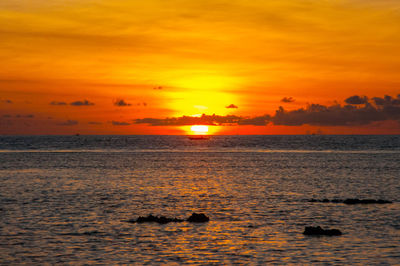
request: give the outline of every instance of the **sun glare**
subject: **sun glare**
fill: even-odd
[[[208,133],[209,128],[207,127],[209,126],[203,125],[192,125],[194,126],[190,126],[192,127],[190,128],[193,133],[198,134],[204,134]]]

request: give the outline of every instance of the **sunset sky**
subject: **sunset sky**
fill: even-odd
[[[229,0],[206,0],[202,1],[164,0],[0,0],[0,134],[190,134],[190,125],[209,125],[209,134],[400,134],[400,0]]]

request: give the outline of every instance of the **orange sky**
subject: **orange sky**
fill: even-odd
[[[223,117],[218,120],[211,120],[210,134],[303,134],[319,132],[327,134],[400,134],[400,6],[399,0],[229,0],[184,1],[180,0],[111,0],[1,0],[0,8],[0,134],[163,134],[187,134],[190,127],[181,125],[183,116],[217,115]],[[236,120],[231,123],[220,122],[228,115],[234,115]],[[281,115],[276,112],[280,105],[285,109]],[[318,104],[327,108],[313,108],[310,104]],[[356,101],[346,100],[357,94]],[[145,123],[149,117],[157,122]],[[175,118],[173,126],[167,118]]]

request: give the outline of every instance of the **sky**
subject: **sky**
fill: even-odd
[[[201,1],[165,0],[1,0],[0,6],[0,134],[22,135],[43,134],[190,134],[190,125],[208,125],[211,134],[400,134],[400,2],[396,0],[205,0]]]

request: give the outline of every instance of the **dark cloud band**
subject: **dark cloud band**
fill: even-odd
[[[116,106],[122,107],[131,106],[131,104],[127,102],[123,99],[119,99],[115,101],[114,104]]]
[[[125,126],[132,125],[130,123],[126,122],[112,121],[111,120],[111,124],[114,126]]]
[[[91,106],[95,104],[91,102],[85,99],[86,100],[80,101],[75,101],[70,103],[70,105],[75,106]]]
[[[254,118],[250,118],[233,115],[222,116],[216,115],[208,115],[204,114],[199,117],[186,116],[166,118],[160,119],[154,118],[150,118],[136,119],[134,124],[148,124],[152,126],[179,126],[199,124],[206,125],[236,125],[240,124],[244,125],[249,124],[265,125],[265,117],[260,118],[253,121]]]
[[[79,122],[76,120],[68,120],[63,122],[57,123],[57,125],[62,126],[71,126],[78,125]]]
[[[153,126],[179,126],[199,124],[206,125],[243,125],[264,126],[271,122],[275,125],[296,126],[306,125],[304,124],[319,126],[353,126],[366,125],[374,122],[390,120],[395,120],[400,122],[400,95],[395,98],[387,95],[382,98],[376,96],[370,100],[367,97],[355,95],[350,97],[345,100],[345,105],[336,104],[328,106],[317,104],[311,104],[306,107],[288,111],[280,106],[273,116],[267,115],[250,117],[246,117],[231,115],[224,116],[203,114],[201,117],[195,117],[187,116],[164,118],[151,118],[135,119],[134,124],[147,124]]]

